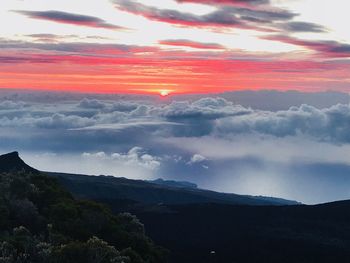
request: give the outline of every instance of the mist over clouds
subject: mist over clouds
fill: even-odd
[[[333,96],[335,104],[327,107],[318,107],[323,104],[322,94],[315,94],[313,98],[307,98],[313,105],[298,103],[287,109],[278,106],[279,102],[259,100],[260,105],[252,103],[257,96],[267,95],[252,93],[250,97],[241,93],[196,97],[191,95],[165,99],[143,96],[131,96],[81,95],[67,96],[63,93],[54,100],[50,94],[40,93],[30,94],[2,91],[0,95],[0,146],[1,152],[17,150],[23,153],[23,157],[32,165],[42,170],[95,174],[107,174],[142,179],[154,179],[160,177],[167,179],[186,180],[197,183],[202,187],[223,191],[247,194],[277,196],[312,203],[348,198],[350,193],[345,186],[349,181],[350,161],[347,157],[350,151],[350,107],[347,94],[337,94]],[[271,93],[270,99],[282,94]],[[260,106],[270,104],[270,110]]]

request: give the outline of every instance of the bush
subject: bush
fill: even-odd
[[[0,263],[19,263],[23,262],[30,263],[50,262],[55,263],[84,263],[157,263],[166,262],[164,250],[157,248],[145,234],[143,224],[133,215],[126,213],[118,215],[114,215],[104,206],[94,202],[76,200],[58,184],[56,180],[44,175],[20,173],[16,174],[0,174]]]

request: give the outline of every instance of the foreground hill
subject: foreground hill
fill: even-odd
[[[140,212],[136,214],[145,225],[147,232],[155,242],[172,250],[171,262],[191,263],[196,262],[237,263],[259,263],[263,262],[270,263],[321,263],[350,262],[350,201],[344,201],[314,206],[236,206],[220,204],[200,204],[167,206],[169,212]]]
[[[76,200],[53,178],[29,168],[22,162],[15,163],[15,167],[11,167],[2,160],[15,160],[19,158],[17,153],[3,156],[0,165],[4,164],[5,169],[12,172],[4,173],[0,171],[0,262],[7,263],[143,263],[157,262],[161,263],[166,262],[164,250],[154,245],[152,241],[145,235],[143,226],[137,218],[127,213],[114,215],[104,206],[95,202]]]

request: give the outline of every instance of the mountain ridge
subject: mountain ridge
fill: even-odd
[[[106,176],[102,175],[98,176],[94,176],[75,174],[59,173],[42,171],[40,172],[56,178],[68,190],[76,197],[82,199],[118,201],[123,200],[149,205],[164,204],[169,204],[173,205],[177,204],[208,203],[217,203],[237,205],[296,205],[301,204],[298,202],[279,198],[244,195],[240,195],[232,193],[222,193],[204,189],[197,188],[196,185],[188,182],[181,182],[159,179],[154,181],[134,180],[121,177]],[[33,173],[39,173],[40,171],[27,165],[19,156],[19,152],[15,151],[4,155],[0,155],[0,173],[6,173],[17,170]]]

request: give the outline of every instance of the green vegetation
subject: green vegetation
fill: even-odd
[[[0,174],[0,263],[38,263],[42,262],[57,263],[108,263],[156,263],[166,262],[166,251],[154,245],[152,241],[145,235],[144,227],[136,217],[126,212],[115,216],[104,206],[94,202],[75,200],[70,193],[64,190],[55,179],[41,174],[30,174],[22,173]]]

